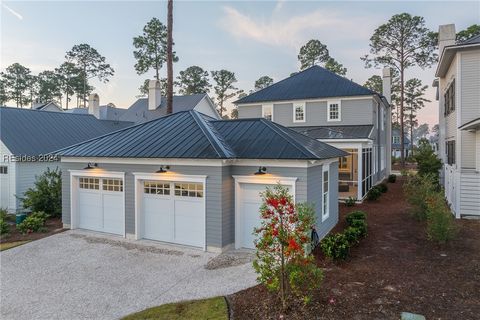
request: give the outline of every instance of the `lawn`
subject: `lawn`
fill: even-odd
[[[26,243],[31,242],[27,240],[25,241],[20,241],[8,242],[0,243],[0,251],[2,251],[13,248],[17,246],[19,246]]]
[[[150,319],[163,320],[187,320],[191,319],[206,320],[228,320],[228,309],[224,297],[216,297],[214,298],[167,304],[156,307],[150,308],[123,318],[123,320],[146,320]]]
[[[480,220],[455,220],[458,230],[457,238],[443,247],[426,240],[424,223],[416,221],[409,213],[409,208],[403,196],[402,187],[403,178],[399,178],[395,184],[388,184],[390,190],[375,202],[367,202],[350,208],[340,203],[340,221],[335,230],[340,231],[345,227],[344,215],[354,210],[363,210],[367,212],[368,234],[351,252],[350,258],[345,262],[334,263],[325,259],[319,250],[315,251],[317,262],[324,270],[325,277],[322,288],[316,292],[310,304],[305,306],[300,303],[292,306],[284,315],[285,319],[399,319],[401,312],[410,312],[424,315],[428,319],[479,319],[480,307]],[[279,299],[260,285],[229,296],[233,313],[237,319],[278,319],[281,313]]]

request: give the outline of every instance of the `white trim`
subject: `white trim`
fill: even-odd
[[[331,143],[360,143],[364,142],[369,144],[373,143],[373,140],[371,139],[316,139],[319,141],[330,144]]]
[[[215,109],[215,105],[211,99],[208,94],[205,94],[205,95],[197,104],[194,108],[194,109],[199,105],[201,101],[205,99],[209,105],[214,114],[216,114],[217,119],[220,120],[221,120],[221,118],[216,108]]]
[[[191,159],[169,158],[121,158],[99,157],[62,157],[60,162],[85,163],[86,166],[88,162],[89,163],[95,163],[116,164],[157,165],[171,165],[201,166],[221,166],[224,164],[224,160],[198,159]],[[99,168],[101,170],[101,164]]]
[[[298,177],[280,177],[274,176],[267,174],[268,175],[249,176],[245,176],[233,175],[235,183],[235,192],[234,196],[235,200],[235,249],[241,248],[241,232],[240,213],[239,215],[241,193],[240,191],[241,189],[240,184],[270,184],[274,185],[278,183],[282,185],[286,185],[291,187],[291,191],[294,203],[295,203],[296,191],[296,182],[298,179]]]
[[[272,160],[256,159],[234,160],[228,165],[235,166],[249,166],[258,167],[259,165],[267,167],[282,167],[305,168],[316,166],[321,164],[332,159],[337,159],[335,158],[324,159],[314,160],[278,160],[270,159]]]
[[[123,237],[126,238],[126,220],[125,199],[126,185],[125,176],[125,172],[112,172],[99,169],[93,169],[91,170],[68,170],[70,174],[70,228],[74,229],[78,228],[77,221],[78,215],[77,217],[78,201],[77,197],[78,189],[78,177],[86,177],[117,178],[122,179],[123,183],[122,199],[123,207]]]
[[[262,118],[265,118],[265,109],[270,108],[271,110],[271,119],[269,120],[274,121],[274,109],[273,104],[262,104]]]
[[[322,208],[321,219],[322,223],[329,218],[329,207],[330,197],[331,183],[329,165],[325,165],[322,169]],[[327,172],[328,179],[327,184],[328,182],[328,186],[327,197],[325,213],[324,210],[325,206],[324,199],[325,192],[324,187],[325,182],[324,179],[324,173]]]
[[[327,101],[327,122],[340,122],[341,120],[341,100],[331,100]],[[336,104],[338,107],[338,118],[336,119],[332,119],[330,113],[330,106],[334,104]]]
[[[240,107],[245,106],[256,106],[264,104],[282,104],[300,102],[307,104],[306,103],[322,102],[326,102],[330,99],[331,100],[363,100],[372,99],[377,95],[364,95],[360,96],[352,96],[344,97],[340,96],[334,97],[329,97],[314,99],[296,99],[288,100],[266,101],[261,101],[249,103],[237,103],[239,104],[233,103]]]
[[[139,215],[142,211],[141,204],[142,206],[143,188],[140,184],[146,180],[176,182],[192,182],[203,183],[204,189],[204,195],[202,199],[203,203],[204,213],[203,221],[204,239],[203,247],[204,251],[207,251],[207,230],[206,219],[207,209],[206,205],[207,193],[207,175],[182,175],[169,171],[165,173],[151,173],[137,172],[133,173],[134,177],[134,184],[135,204],[134,208],[135,218],[135,239],[137,240],[142,239],[143,235],[142,226],[143,228],[142,217]]]
[[[293,123],[305,123],[306,121],[306,104],[304,103],[295,102],[292,104],[293,108]],[[296,108],[298,108],[298,107],[302,108],[303,114],[303,119],[301,120],[297,120],[296,117]]]

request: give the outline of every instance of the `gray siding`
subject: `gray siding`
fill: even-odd
[[[23,197],[24,194],[29,188],[34,187],[34,182],[36,181],[36,177],[42,174],[49,168],[53,170],[61,166],[60,162],[17,162],[16,171],[16,188],[15,195],[18,197]],[[22,205],[21,201],[17,197],[16,202],[17,209],[21,209]]]
[[[239,119],[246,118],[258,118],[262,117],[262,105],[250,105],[248,106],[239,106],[238,109],[238,115]]]
[[[226,246],[234,242],[235,238],[235,212],[234,181],[232,177],[231,168],[230,166],[222,168],[222,218],[223,216],[222,225],[222,247]]]
[[[460,85],[457,81],[457,85],[461,86],[460,90],[461,112],[461,120],[460,125],[464,124],[480,117],[480,51],[479,49],[469,52],[461,52],[461,80]]]

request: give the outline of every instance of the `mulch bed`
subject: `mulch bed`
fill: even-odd
[[[24,241],[28,240],[28,241],[40,239],[51,235],[65,231],[67,229],[63,229],[63,225],[60,218],[51,218],[46,221],[45,227],[47,231],[43,232],[38,232],[27,234],[21,234],[16,228],[15,224],[10,225],[10,230],[9,234],[0,238],[0,243],[4,243],[18,241]]]
[[[403,168],[400,163],[394,163],[392,166],[392,170],[400,171],[404,169],[409,170],[416,170],[417,168],[417,164],[415,163],[405,163],[405,165]]]
[[[457,238],[443,247],[426,240],[424,223],[418,222],[408,214],[408,205],[404,199],[402,189],[403,178],[399,178],[395,184],[388,184],[390,190],[375,202],[366,202],[351,208],[340,204],[340,220],[335,229],[340,232],[345,226],[344,217],[349,212],[362,209],[368,213],[368,236],[356,247],[351,252],[351,256],[347,261],[336,263],[326,260],[318,249],[315,252],[318,264],[324,268],[325,277],[322,288],[315,294],[310,304],[306,306],[300,304],[292,305],[282,318],[287,319],[398,319],[403,311],[421,314],[428,319],[480,319],[480,220],[455,220],[459,230]],[[279,299],[259,285],[229,296],[235,319],[279,319],[281,314]]]

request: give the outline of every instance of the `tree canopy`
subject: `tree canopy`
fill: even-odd
[[[274,81],[273,78],[272,78],[268,76],[263,76],[261,77],[255,81],[254,88],[255,91],[258,91],[267,87],[273,84]]]
[[[224,69],[220,70],[211,72],[211,76],[215,82],[214,89],[216,95],[216,99],[218,106],[218,110],[221,118],[226,110],[224,105],[225,101],[237,95],[238,93],[238,88],[233,85],[237,82],[236,76],[235,78],[235,73]]]
[[[1,74],[2,81],[5,87],[6,97],[10,100],[15,101],[17,107],[22,107],[27,105],[31,101],[31,97],[29,94],[29,90],[31,83],[31,77],[32,77],[30,69],[18,63],[14,63],[6,68],[5,72]]]
[[[186,69],[179,72],[179,76],[177,78],[180,87],[179,92],[186,95],[193,94],[204,93],[208,93],[211,86],[208,77],[209,73],[198,66],[191,66]]]
[[[326,45],[323,44],[318,40],[313,39],[308,41],[305,45],[301,47],[298,55],[298,59],[301,64],[300,69],[303,70],[320,63],[326,63],[329,57],[329,52]]]

